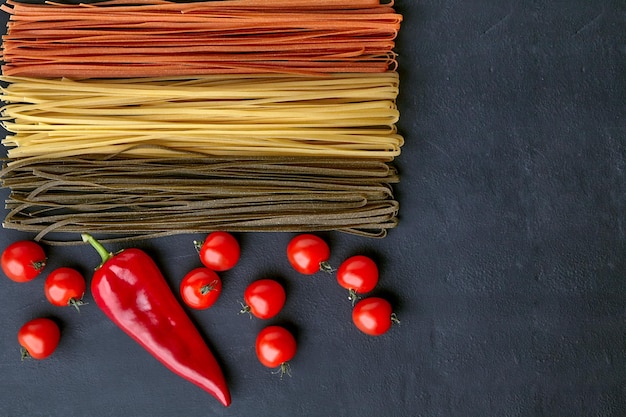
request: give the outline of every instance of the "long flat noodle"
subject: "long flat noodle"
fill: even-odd
[[[139,2],[115,1],[75,5],[52,3],[38,5],[7,1],[0,9],[10,14],[7,33],[2,39],[3,73],[10,76],[119,78],[182,75],[278,73],[316,75],[343,72],[379,73],[394,69],[398,65],[392,51],[402,18],[393,9],[392,4],[382,5],[376,0],[361,0],[352,2],[295,0],[223,0],[190,2],[143,1]],[[201,45],[211,45],[214,51],[208,55]],[[184,54],[176,49],[188,47]]]
[[[336,230],[379,238],[397,224],[398,203],[394,199],[391,185],[398,181],[398,174],[392,166],[384,162],[338,158],[262,157],[231,158],[184,155],[174,158],[133,158],[123,154],[111,157],[90,154],[79,157],[56,158],[42,157],[17,160],[0,171],[2,186],[12,189],[6,204],[9,213],[4,222],[5,228],[38,233],[39,240],[51,233],[75,233],[88,231],[118,239],[122,236],[133,238],[185,233],[209,232],[217,229],[235,231],[317,231]]]
[[[335,74],[325,77],[249,75],[245,76],[220,75],[189,78],[178,77],[166,78],[99,80],[42,79],[7,76],[0,78],[9,85],[2,89],[0,97],[6,104],[2,109],[3,125],[11,134],[2,141],[12,159],[39,156],[74,156],[88,153],[111,154],[134,147],[127,155],[161,157],[180,151],[214,155],[253,156],[295,156],[300,155],[391,160],[400,154],[404,139],[397,133],[395,125],[399,116],[395,103],[398,92],[398,73],[392,72],[379,74]]]
[[[204,6],[209,5],[213,7],[230,9],[237,8],[253,9],[262,8],[309,8],[317,10],[330,9],[346,9],[375,7],[380,4],[380,0],[355,0],[348,2],[337,0],[219,0],[200,3],[200,6]],[[141,7],[149,6],[154,10],[171,9],[187,11],[196,9],[195,3],[180,4],[164,0],[109,0],[100,2],[98,4],[112,7],[115,6],[129,6],[142,5]],[[46,3],[68,8],[75,8],[96,7],[96,6],[84,3],[74,4],[68,4],[60,2],[49,1]],[[7,4],[15,6],[30,7],[36,8],[38,6],[25,3],[21,3],[15,0],[7,0]],[[387,5],[392,5],[394,2],[388,2]]]

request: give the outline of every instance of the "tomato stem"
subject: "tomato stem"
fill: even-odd
[[[212,281],[212,282],[201,287],[200,291],[201,295],[205,295],[212,291],[216,287],[217,283],[217,281],[216,280]]]
[[[27,349],[23,347],[20,347],[21,359],[23,361],[26,359],[30,358],[31,356]]]
[[[81,234],[83,242],[89,243],[98,253],[102,259],[100,266],[102,265],[115,255],[113,253],[109,252],[101,243],[97,241],[94,237],[87,233]]]
[[[320,271],[327,273],[332,273],[336,270],[326,261],[323,261],[319,263]]]
[[[291,367],[289,363],[287,362],[283,362],[282,364],[281,362],[279,369],[274,372],[271,373],[276,374],[280,374],[281,379],[286,375],[290,377],[292,376],[291,371]]]
[[[351,302],[353,307],[360,298],[356,291],[353,289],[349,289],[349,293],[348,298]]]
[[[396,313],[392,313],[390,318],[393,324],[400,324],[400,321],[397,316]]]
[[[44,260],[32,262],[32,264],[33,268],[37,271],[41,271],[45,267],[47,260],[48,259],[42,259]]]
[[[240,303],[240,304],[242,308],[239,313],[240,314],[248,314],[251,320],[252,318],[251,310],[250,306],[247,305],[241,302]]]
[[[199,254],[202,247],[204,243],[204,241],[202,241],[194,240],[193,243],[195,249],[198,253]]]
[[[83,300],[79,299],[78,300],[74,298],[70,298],[68,301],[68,305],[71,306],[73,306],[80,314],[80,306],[87,304]]]

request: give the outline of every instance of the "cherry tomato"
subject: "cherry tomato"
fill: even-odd
[[[244,298],[245,304],[240,313],[250,313],[256,317],[262,319],[268,319],[277,315],[285,304],[286,294],[282,285],[277,281],[270,279],[261,279],[250,284],[246,289],[244,293]]]
[[[393,322],[399,322],[393,313],[391,305],[387,300],[377,297],[371,297],[358,301],[353,309],[352,316],[353,321],[357,328],[366,334],[373,336],[378,336],[387,332],[391,326]]]
[[[197,309],[206,309],[210,307],[216,302],[222,291],[222,282],[219,276],[214,271],[204,267],[200,267],[194,269],[185,275],[180,285],[180,290],[181,296],[187,306]]]
[[[86,290],[86,283],[84,278],[80,272],[74,269],[67,267],[61,267],[51,272],[45,280],[44,289],[45,296],[51,304],[62,307],[70,305],[78,309],[80,305],[84,304],[82,299]]]
[[[272,325],[265,328],[258,334],[256,341],[256,355],[261,364],[269,368],[280,367],[281,374],[289,372],[288,362],[295,356],[297,347],[295,339],[293,335],[284,327]]]
[[[330,256],[330,250],[328,244],[318,236],[310,234],[301,234],[294,237],[289,243],[287,249],[287,256],[290,263],[299,273],[310,275],[322,270],[328,272],[333,270],[327,262]]]
[[[373,260],[366,256],[360,255],[356,255],[345,260],[340,266],[337,271],[337,280],[340,285],[350,291],[349,299],[354,303],[357,299],[357,293],[363,294],[372,291],[376,286],[378,282],[379,274],[377,266]]]
[[[46,263],[46,256],[42,247],[37,243],[33,241],[24,240],[12,243],[3,252],[1,258],[1,265],[2,269],[7,276],[14,281],[19,282],[26,282],[32,280],[41,273]]]
[[[25,323],[18,332],[18,341],[22,349],[22,358],[31,357],[37,359],[44,359],[50,356],[56,349],[60,340],[60,330],[57,324],[53,321],[47,318],[38,318]]]
[[[240,247],[238,242],[234,236],[227,232],[217,231],[209,234],[203,243],[195,242],[197,248],[199,246],[199,254],[201,262],[208,268],[217,271],[225,271],[234,267],[240,258]]]

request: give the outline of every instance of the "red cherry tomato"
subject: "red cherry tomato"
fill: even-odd
[[[393,312],[390,304],[387,300],[377,297],[370,297],[357,302],[353,310],[352,315],[353,321],[356,327],[364,333],[373,336],[378,336],[387,332],[393,323],[398,321]]]
[[[80,305],[84,304],[82,299],[86,290],[86,283],[84,278],[80,272],[74,269],[67,267],[61,267],[51,272],[45,280],[44,291],[46,297],[51,304],[61,307],[71,305],[78,309]]]
[[[180,291],[183,301],[190,307],[197,309],[206,309],[212,306],[218,299],[222,291],[222,282],[219,276],[214,271],[204,267],[200,267],[194,269],[185,275],[180,285]]]
[[[332,269],[327,262],[330,256],[330,250],[328,244],[318,236],[310,234],[301,234],[294,237],[289,243],[287,249],[287,256],[290,263],[298,272],[309,275],[313,274],[321,270],[329,273]]]
[[[357,298],[357,293],[363,294],[372,291],[376,286],[378,282],[379,274],[377,266],[373,260],[366,256],[360,255],[356,255],[345,260],[338,269],[337,274],[337,280],[340,285],[350,291],[349,299],[355,302]]]
[[[225,271],[234,267],[240,258],[240,247],[238,242],[234,236],[227,232],[217,231],[209,234],[203,243],[196,242],[196,245],[199,246],[199,254],[201,262],[208,268],[215,271]]]
[[[268,319],[277,315],[285,304],[286,298],[286,294],[282,285],[277,281],[270,279],[261,279],[250,284],[246,289],[244,293],[244,298],[245,304],[241,312],[244,313],[248,312],[260,319]]]
[[[256,351],[257,357],[261,364],[269,368],[281,367],[281,374],[289,373],[288,362],[295,356],[297,348],[296,342],[294,336],[287,330],[283,327],[279,326],[268,326],[259,333],[256,340]]]
[[[7,276],[14,281],[19,282],[26,282],[32,280],[41,273],[46,263],[46,256],[42,247],[34,241],[23,240],[12,243],[3,251],[1,258],[1,265],[2,269]]]
[[[56,349],[60,340],[60,330],[57,324],[52,320],[45,318],[38,318],[25,323],[18,332],[18,341],[22,349],[22,358],[31,357],[37,359],[43,359],[49,357]]]

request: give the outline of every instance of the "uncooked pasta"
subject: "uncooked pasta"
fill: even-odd
[[[395,68],[394,42],[402,19],[389,4],[382,5],[375,1],[230,0],[190,2],[144,1],[113,1],[74,5],[49,2],[45,4],[27,4],[9,0],[1,9],[11,15],[3,46],[3,74],[15,76],[80,78],[85,77],[120,78],[158,76],[252,73],[282,73],[317,74],[345,72],[384,72]]]
[[[9,85],[2,89],[4,128],[12,133],[3,140],[10,158],[30,157],[39,155],[70,156],[88,153],[113,154],[132,145],[156,145],[152,148],[140,147],[134,152],[141,155],[164,156],[163,148],[214,155],[251,156],[260,155],[299,155],[372,158],[389,161],[399,154],[403,140],[394,127],[399,115],[395,102],[398,92],[398,74],[393,72],[378,74],[337,74],[325,77],[253,75],[103,80],[44,79],[17,77],[2,77]]]
[[[0,172],[3,186],[12,189],[7,204],[8,213],[3,227],[37,233],[37,239],[44,239],[51,232],[89,232],[104,234],[110,238],[147,237],[183,233],[208,232],[213,230],[246,231],[323,231],[336,230],[373,237],[381,237],[397,223],[398,202],[394,199],[391,185],[399,180],[393,167],[384,162],[349,159],[282,157],[247,158],[182,156],[166,158],[128,158],[123,156],[85,155],[81,157],[52,158],[44,157],[17,160]]]
[[[236,232],[288,231],[293,232],[336,231],[381,238],[398,223],[398,205],[392,189],[399,176],[391,162],[400,154],[404,139],[395,128],[399,118],[396,102],[399,91],[395,42],[402,18],[393,8],[393,0],[382,5],[379,0],[215,0],[187,1],[145,0],[108,0],[76,4],[49,2],[38,4],[7,0],[0,9],[10,15],[2,46],[1,122],[9,134],[1,141],[8,153],[0,174],[1,185],[9,190],[3,227],[36,234],[35,239],[57,244],[78,244],[66,234],[93,233],[103,240],[121,240],[221,230]]]

